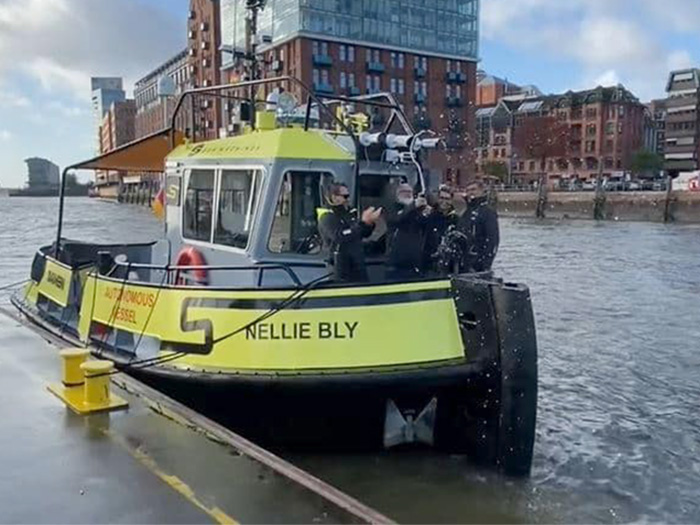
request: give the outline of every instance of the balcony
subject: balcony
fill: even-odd
[[[383,63],[379,62],[368,62],[366,65],[366,69],[368,73],[376,73],[381,74],[385,72],[386,68]]]
[[[358,87],[355,86],[347,88],[347,92],[349,96],[360,96],[361,94],[361,89]]]
[[[467,77],[466,73],[461,72],[457,72],[456,75],[456,82],[462,84],[466,83],[467,81]]]
[[[463,104],[462,97],[450,96],[446,97],[446,101],[445,102],[447,107],[456,108],[462,107]]]
[[[331,94],[335,93],[333,88],[330,84],[324,83],[314,83],[313,86],[314,92],[320,94]]]
[[[414,72],[415,78],[420,79],[425,78],[427,74],[427,72],[424,68],[418,67],[414,67]]]
[[[333,60],[329,55],[321,54],[313,54],[313,65],[321,67],[331,67],[333,64]]]
[[[452,71],[448,71],[446,74],[446,82],[451,83],[456,83],[457,81],[457,73]]]
[[[422,93],[416,93],[414,96],[414,100],[416,104],[424,104],[426,100],[426,95]]]

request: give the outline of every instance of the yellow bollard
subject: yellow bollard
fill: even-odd
[[[110,376],[114,369],[114,364],[110,361],[99,360],[87,361],[89,351],[80,349],[68,349],[61,352],[63,360],[63,384],[49,384],[48,389],[63,401],[73,410],[79,414],[88,414],[94,412],[120,409],[128,407],[127,401],[110,393]]]
[[[84,395],[84,403],[89,406],[96,407],[105,407],[109,405],[110,399],[110,374],[114,369],[113,362],[104,360],[96,360],[83,363],[80,367],[85,374]]]
[[[87,359],[89,355],[89,351],[81,348],[72,348],[68,349],[64,349],[59,353],[63,361],[63,370],[62,383],[67,387],[82,386],[84,382],[84,374],[81,366]]]

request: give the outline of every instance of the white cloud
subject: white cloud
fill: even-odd
[[[591,84],[595,86],[602,86],[604,87],[615,86],[621,83],[619,76],[615,70],[608,70],[592,80]]]
[[[678,50],[671,53],[668,58],[668,69],[672,71],[673,70],[686,69],[694,66],[694,61],[692,57],[688,51],[684,50]]]
[[[13,134],[9,131],[4,129],[0,129],[0,141],[6,141],[12,138]]]
[[[27,107],[31,105],[30,100],[26,97],[22,95],[0,89],[0,107],[5,108],[16,108]]]
[[[539,55],[546,59],[565,62],[578,66],[579,79],[565,79],[568,88],[585,82],[589,88],[599,84],[622,83],[643,99],[662,95],[669,69],[691,65],[693,59],[687,51],[666,48],[664,44],[665,31],[694,31],[697,39],[697,20],[700,16],[700,2],[696,0],[602,0],[482,0],[482,34],[486,40],[497,41],[516,50]],[[536,82],[538,79],[524,79],[525,82]]]
[[[146,73],[185,46],[185,18],[179,20],[164,9],[156,9],[139,0],[1,0],[0,5],[0,79],[14,73],[23,73],[38,82],[45,91],[53,93],[69,92],[80,98],[89,97],[89,76],[124,76],[128,83]]]

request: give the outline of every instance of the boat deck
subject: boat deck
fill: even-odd
[[[115,376],[124,389],[113,386],[116,393],[130,402],[127,411],[78,417],[47,390],[47,384],[60,381],[60,361],[57,347],[49,334],[30,328],[9,310],[0,307],[0,384],[3,392],[0,405],[0,466],[4,474],[0,478],[0,521],[18,523],[118,523],[203,523],[262,522],[266,523],[389,522],[388,519],[301,470],[132,379]]]

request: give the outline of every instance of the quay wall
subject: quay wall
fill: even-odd
[[[603,215],[606,220],[664,222],[667,198],[667,192],[616,192],[605,194],[605,201],[603,207]],[[595,192],[550,192],[547,196],[547,203],[545,209],[545,217],[555,219],[594,219]],[[700,192],[684,192],[671,192],[669,203],[669,222],[700,224]],[[499,216],[519,218],[535,217],[538,199],[537,193],[516,193],[505,192],[497,194]]]

